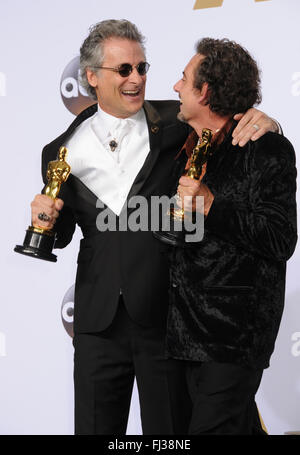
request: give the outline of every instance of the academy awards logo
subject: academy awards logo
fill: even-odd
[[[75,285],[72,285],[67,291],[63,299],[62,305],[61,308],[61,316],[64,328],[70,337],[73,337],[74,333],[73,332],[73,328],[74,306],[74,295]]]
[[[214,7],[220,7],[223,5],[223,1],[225,0],[197,0],[194,6],[194,9],[204,9]],[[253,0],[256,2],[271,1],[269,0]]]
[[[96,102],[90,98],[87,93],[79,83],[79,57],[75,57],[66,67],[62,75],[60,83],[60,90],[62,99],[64,104],[69,111],[75,115],[77,115],[86,108],[90,106]]]

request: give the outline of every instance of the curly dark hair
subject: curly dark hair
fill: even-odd
[[[209,92],[208,103],[212,111],[222,116],[233,115],[240,112],[244,112],[253,106],[261,102],[260,81],[260,73],[257,64],[248,52],[241,46],[233,41],[226,39],[220,39],[204,38],[196,44],[196,51],[205,57],[198,66],[195,71],[195,77],[194,84],[195,88],[201,89],[203,83],[207,81],[209,88]]]

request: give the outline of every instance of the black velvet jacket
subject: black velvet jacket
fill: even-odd
[[[282,136],[270,132],[255,142],[250,142],[243,148],[231,145],[231,131],[209,161],[203,181],[211,190],[215,198],[206,220],[203,240],[188,247],[173,249],[171,255],[171,275],[170,298],[171,302],[168,321],[167,350],[171,357],[196,361],[212,361],[234,363],[256,368],[267,368],[273,350],[282,314],[284,304],[286,261],[293,253],[297,241],[296,222],[296,182],[295,153],[289,141]]]

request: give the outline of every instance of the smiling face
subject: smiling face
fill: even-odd
[[[89,82],[95,89],[100,107],[109,114],[119,118],[126,118],[133,115],[139,111],[143,105],[145,94],[146,75],[139,75],[135,66],[145,61],[145,56],[143,50],[138,42],[120,38],[108,38],[103,45],[103,53],[104,57],[101,66],[115,68],[124,63],[130,63],[134,68],[129,77],[123,77],[117,72],[106,69],[99,69],[96,71],[87,70],[87,77]]]
[[[202,99],[201,95],[201,91],[194,87],[194,76],[195,70],[201,61],[204,57],[198,54],[196,54],[189,62],[185,68],[183,72],[183,76],[174,86],[174,90],[179,94],[180,102],[180,112],[178,116],[179,119],[193,126],[194,121],[198,119],[200,114],[201,104],[200,104]]]

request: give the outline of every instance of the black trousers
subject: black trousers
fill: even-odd
[[[92,434],[105,435],[112,434],[121,435],[126,433],[127,424],[134,379],[136,377],[140,403],[143,434],[187,434],[191,411],[191,404],[186,386],[184,362],[169,359],[165,359],[165,330],[154,328],[146,328],[140,326],[131,320],[121,299],[117,313],[110,327],[99,333],[75,334],[73,342],[75,350],[74,359],[75,411],[75,434]]]
[[[209,363],[193,362],[186,362],[186,371],[188,387],[193,405],[192,415],[189,428],[189,434],[194,435],[261,435],[266,434],[262,428],[260,421],[258,412],[255,401],[255,395],[260,383],[262,375],[262,370],[255,370],[237,365],[213,362]]]

